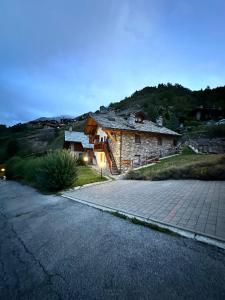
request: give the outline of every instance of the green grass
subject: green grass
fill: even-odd
[[[96,182],[105,181],[107,180],[107,178],[103,176],[103,178],[102,179],[100,175],[97,171],[90,167],[84,166],[79,166],[78,169],[78,178],[75,183],[75,186],[81,186],[87,184]]]
[[[109,213],[115,216],[128,221],[136,225],[138,225],[150,228],[150,229],[158,231],[166,234],[170,234],[170,235],[178,237],[180,236],[179,234],[174,232],[169,229],[161,227],[155,224],[146,222],[141,220],[134,217],[132,218],[125,215],[117,211],[113,212],[111,212]]]
[[[188,165],[196,162],[213,161],[218,158],[218,155],[205,155],[191,154],[185,155],[187,154],[182,154],[166,159],[162,160],[156,164],[152,166],[138,170],[138,172],[145,175],[145,174],[149,174],[149,172],[155,172],[164,170],[171,167],[178,167]]]
[[[134,170],[129,172],[126,177],[127,179],[148,180],[160,180],[172,178],[173,179],[191,179],[216,180],[224,180],[225,176],[225,172],[223,169],[223,167],[225,171],[225,161],[224,155],[218,155],[196,154],[187,148],[184,148],[182,154],[168,158],[162,160],[154,165],[144,168],[139,169],[135,171]]]
[[[101,177],[99,173],[91,167],[85,166],[81,166],[77,165],[77,161],[73,159],[71,155],[65,150],[61,151],[55,151],[41,157],[32,157],[28,158],[14,157],[9,160],[6,165],[6,175],[7,179],[11,179],[20,181],[22,183],[30,185],[36,188],[42,192],[58,191],[95,182],[105,181],[108,179],[105,177]]]

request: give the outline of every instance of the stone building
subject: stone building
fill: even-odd
[[[93,149],[93,145],[89,144],[89,140],[87,136],[82,132],[77,132],[73,131],[70,129],[69,131],[65,131],[64,144],[64,148],[70,150],[71,154],[76,157],[82,159],[86,159],[84,160],[88,163],[92,165],[94,156]]]
[[[106,111],[98,113],[90,114],[86,122],[84,131],[89,137],[89,143],[94,145],[94,152],[97,166],[104,168],[108,168],[112,174],[118,174],[124,172],[130,168],[147,164],[162,157],[176,153],[177,149],[177,141],[179,137],[179,134],[169,129],[162,126],[162,119],[159,118],[158,123],[155,123],[145,119],[144,114],[141,112],[131,114],[127,117],[118,116],[113,112]]]

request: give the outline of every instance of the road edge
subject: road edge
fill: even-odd
[[[61,194],[61,197],[66,198],[73,201],[78,202],[85,205],[108,212],[113,213],[117,213],[125,216],[129,219],[134,219],[134,218],[142,222],[152,225],[158,226],[159,228],[166,229],[172,232],[184,237],[193,239],[203,243],[221,248],[225,250],[225,240],[212,236],[193,231],[182,227],[172,225],[168,223],[149,218],[145,218],[141,216],[135,214],[127,213],[126,211],[114,209],[113,208],[97,204],[84,200]],[[109,182],[108,180],[104,183]]]

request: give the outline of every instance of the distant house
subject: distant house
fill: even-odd
[[[89,158],[88,159],[88,163],[92,164],[93,162],[93,155],[94,157],[93,149],[93,145],[89,143],[89,140],[87,136],[82,132],[77,132],[73,131],[69,130],[71,131],[65,131],[64,148],[70,150],[72,154],[78,158],[82,159],[85,157]]]
[[[149,163],[154,159],[176,153],[177,149],[177,141],[179,137],[179,134],[169,129],[162,126],[162,119],[158,119],[158,124],[145,119],[144,114],[140,112],[133,114],[131,114],[127,117],[118,116],[113,112],[103,111],[99,113],[90,114],[86,122],[84,131],[89,137],[89,141],[94,147],[94,152],[96,159],[96,163],[98,166],[108,168],[112,174],[117,174],[122,173],[131,167],[143,165]]]
[[[201,106],[200,106],[198,107],[197,107],[190,112],[190,116],[195,118],[196,120],[201,121],[219,120],[225,117],[225,110],[220,108],[209,108]]]

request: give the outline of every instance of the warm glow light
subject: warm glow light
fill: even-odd
[[[86,163],[88,160],[88,156],[84,156],[83,159]]]
[[[99,163],[99,167],[102,168],[105,166],[105,163],[100,161]]]
[[[5,168],[1,168],[1,172],[4,172],[5,170]]]

